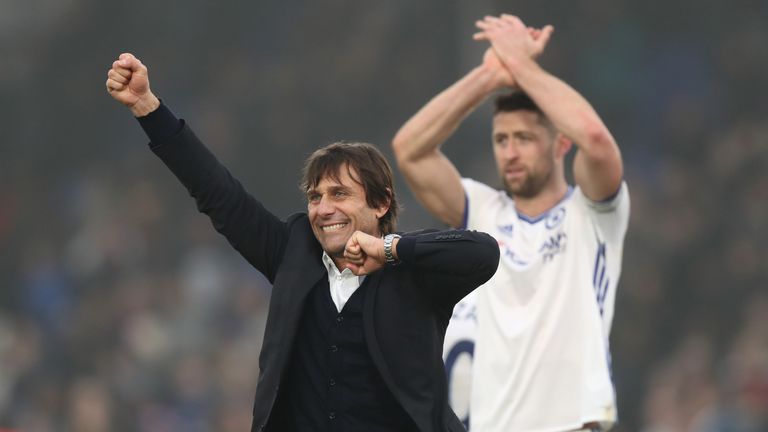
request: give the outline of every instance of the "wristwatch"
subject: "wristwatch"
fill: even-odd
[[[395,238],[401,238],[401,236],[397,234],[388,234],[384,236],[384,251],[385,259],[387,264],[395,265],[400,262],[394,256],[392,252],[392,248],[393,242]]]

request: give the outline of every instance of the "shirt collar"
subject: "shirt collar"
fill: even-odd
[[[351,270],[345,269],[340,272],[335,263],[331,257],[324,251],[322,257],[322,259],[328,273],[332,275],[337,275],[342,274],[351,273]]]
[[[346,268],[340,272],[335,263],[331,257],[324,251],[322,255],[322,260],[326,268],[327,272],[331,276],[335,276],[340,275],[346,277],[356,276],[350,269]],[[365,276],[359,276],[360,283],[364,280]]]

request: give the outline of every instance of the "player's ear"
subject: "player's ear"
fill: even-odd
[[[562,133],[558,132],[555,138],[555,146],[554,150],[556,159],[560,159],[564,158],[571,149],[573,145],[573,141]]]

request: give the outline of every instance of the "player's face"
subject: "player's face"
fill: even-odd
[[[538,113],[525,110],[518,110],[510,112],[501,112],[495,115],[493,121],[493,147],[499,173],[508,193],[514,196],[525,198],[532,198],[538,195],[552,180],[555,167],[555,134],[542,123]]]
[[[345,246],[351,235],[358,230],[377,237],[381,235],[379,231],[379,218],[386,214],[388,207],[384,206],[377,208],[369,207],[366,201],[366,194],[361,184],[354,180],[357,176],[357,172],[353,169],[348,169],[348,165],[342,165],[339,170],[338,181],[329,176],[323,177],[315,187],[307,191],[308,209],[309,219],[315,236],[328,255],[335,258],[342,257]]]

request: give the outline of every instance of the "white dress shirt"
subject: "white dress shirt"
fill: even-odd
[[[347,268],[340,272],[331,258],[325,251],[322,258],[327,270],[331,297],[338,311],[340,312],[353,293],[358,289],[365,279],[365,276],[357,276],[351,270]]]

